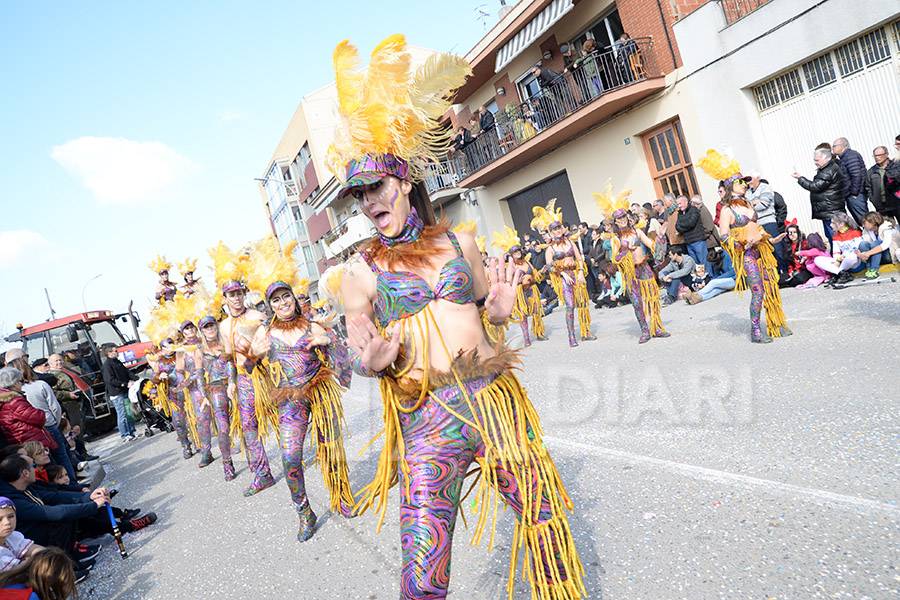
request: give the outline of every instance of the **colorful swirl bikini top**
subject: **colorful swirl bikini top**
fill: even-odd
[[[747,225],[751,222],[757,222],[757,215],[754,213],[753,217],[748,217],[737,212],[733,208],[729,207],[734,217],[734,219],[730,225],[730,229],[742,228]]]
[[[296,343],[292,345],[280,339],[267,330],[266,334],[271,344],[268,355],[270,370],[275,376],[273,378],[278,388],[301,388],[310,382],[323,366],[323,361],[327,361],[327,365],[334,373],[338,382],[345,387],[350,385],[351,369],[347,350],[332,331],[328,331],[324,334],[331,342],[326,346],[309,347],[310,338],[309,330],[300,337]],[[279,368],[271,368],[276,363]]]
[[[570,246],[566,251],[562,252],[554,250],[553,255],[553,261],[559,261],[564,259],[568,257],[575,257],[574,246]]]
[[[378,325],[382,329],[391,322],[415,315],[422,310],[433,300],[442,299],[458,304],[474,303],[474,296],[472,274],[455,235],[451,232],[446,232],[458,256],[446,262],[441,269],[436,287],[432,290],[428,283],[422,278],[414,273],[403,271],[392,272],[381,269],[371,260],[366,251],[360,253],[377,278],[377,295],[374,310]]]

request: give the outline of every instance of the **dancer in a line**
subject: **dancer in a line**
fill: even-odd
[[[546,330],[543,320],[543,310],[540,299],[540,292],[537,286],[541,274],[536,271],[524,254],[516,231],[506,227],[503,233],[494,232],[494,240],[492,244],[498,247],[511,258],[520,274],[520,281],[516,294],[516,302],[511,313],[511,320],[519,323],[526,347],[532,345],[529,333],[529,317],[531,317],[533,330],[536,339],[540,341],[546,340]]]
[[[567,327],[570,347],[578,346],[575,328],[575,313],[577,309],[581,341],[595,340],[596,336],[591,333],[591,319],[589,310],[590,300],[586,285],[587,265],[577,245],[565,235],[565,229],[562,223],[562,210],[555,208],[555,199],[552,199],[546,208],[538,206],[533,209],[535,217],[530,225],[542,232],[548,232],[551,240],[545,251],[545,268],[549,271],[551,284],[558,297],[565,305]]]
[[[726,186],[719,226],[723,246],[732,258],[736,274],[736,289],[739,293],[749,288],[751,292],[750,312],[751,328],[751,341],[758,343],[770,343],[773,337],[786,337],[793,333],[787,328],[780,295],[778,269],[770,236],[757,222],[757,215],[751,204],[744,198],[750,177],[743,177],[739,171],[725,180]],[[762,310],[765,309],[766,333],[761,329]]]
[[[199,331],[192,321],[184,321],[181,327],[182,347],[176,355],[176,364],[178,368],[181,389],[185,399],[185,407],[190,432],[198,451],[202,454],[198,467],[203,469],[214,461],[211,450],[211,426],[212,418],[210,402],[206,395],[203,367],[203,360],[196,360],[200,345]]]
[[[156,385],[156,395],[155,408],[172,419],[179,442],[182,446],[184,459],[190,459],[193,455],[184,405],[184,394],[178,391],[178,377],[175,354],[175,342],[170,336],[158,342],[158,353],[147,353],[148,361],[154,373],[152,380]]]
[[[177,290],[177,286],[169,280],[169,271],[172,265],[162,255],[158,255],[156,259],[147,266],[159,276],[159,280],[155,294],[155,299],[161,304],[165,302],[173,300]]]
[[[339,133],[327,159],[341,182],[340,196],[351,194],[378,231],[378,237],[344,264],[342,289],[355,371],[379,379],[384,407],[385,440],[375,480],[361,492],[360,509],[376,508],[383,521],[389,489],[399,482],[402,561],[401,599],[446,598],[449,581],[452,538],[466,472],[477,461],[481,478],[476,500],[482,506],[473,541],[480,540],[499,495],[517,516],[508,591],[512,594],[517,561],[522,550],[533,597],[548,600],[581,598],[583,573],[565,511],[573,508],[543,441],[537,413],[513,373],[514,355],[494,346],[486,338],[480,313],[495,324],[506,323],[515,302],[519,274],[511,262],[500,267],[493,261],[490,289],[485,279],[480,253],[472,237],[436,224],[423,179],[422,167],[447,151],[449,134],[433,126],[449,107],[452,90],[462,85],[469,68],[461,57],[433,54],[413,77],[403,36],[389,37],[377,47],[365,76],[356,72],[359,63],[355,48],[344,42],[334,52],[340,106],[348,129]]]
[[[723,182],[725,190],[722,199],[723,207],[718,221],[723,247],[730,255],[735,270],[736,290],[739,294],[749,288],[751,292],[750,315],[751,341],[755,343],[770,343],[773,337],[784,337],[793,334],[787,327],[778,284],[780,278],[772,244],[780,241],[785,234],[772,238],[758,225],[756,212],[753,207],[744,197],[747,191],[750,178],[742,175],[737,160],[708,149],[706,156],[697,163],[708,175]],[[762,329],[761,320],[763,308],[765,309],[766,331]]]
[[[194,273],[197,261],[196,259],[187,258],[184,263],[179,263],[178,267],[184,279],[185,283],[181,286],[183,295],[187,298],[189,298],[203,285],[200,282],[200,278],[195,278]]]
[[[257,418],[257,397],[253,380],[253,369],[256,364],[249,356],[252,338],[256,330],[265,321],[265,315],[245,305],[246,288],[243,281],[245,261],[233,254],[220,242],[217,247],[210,249],[210,254],[213,260],[216,282],[220,287],[226,302],[226,316],[220,325],[224,354],[233,356],[236,373],[236,381],[230,381],[227,388],[229,396],[237,398],[239,420],[232,415],[233,430],[238,429],[234,426],[239,423],[244,449],[248,453],[250,468],[255,476],[243,495],[250,496],[274,485],[275,481],[271,474],[261,434],[265,435],[270,429],[270,424],[266,418],[261,421]]]
[[[201,334],[200,345],[194,356],[194,363],[203,365],[206,395],[210,402],[217,432],[217,440],[224,467],[225,481],[232,481],[235,477],[235,470],[231,457],[232,448],[230,435],[232,412],[226,389],[228,385],[235,377],[234,365],[225,354],[219,335],[219,324],[214,317],[208,316],[200,319],[199,326]]]
[[[267,303],[273,314],[271,321],[257,330],[252,343],[252,353],[255,358],[268,358],[269,368],[275,387],[269,391],[268,399],[277,409],[282,458],[287,483],[300,520],[297,538],[301,542],[311,539],[317,518],[307,498],[303,462],[303,445],[309,428],[317,445],[316,454],[330,498],[330,509],[351,518],[354,504],[341,432],[343,415],[341,386],[349,386],[351,373],[346,350],[333,333],[305,318],[293,290],[298,287],[294,261],[290,254],[291,244],[281,254],[276,239],[271,235],[269,243],[256,244],[256,253],[249,258],[259,266],[253,269],[260,278],[258,287],[253,279],[247,283],[251,289],[258,290],[262,285]]]

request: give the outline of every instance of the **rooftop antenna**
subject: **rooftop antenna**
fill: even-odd
[[[487,9],[487,4],[482,4],[475,8],[476,15],[476,19],[480,21],[485,29],[487,28],[487,18],[490,17],[490,13]]]

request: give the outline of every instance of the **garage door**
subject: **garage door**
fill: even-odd
[[[838,137],[847,137],[852,147],[862,155],[868,168],[874,164],[873,149],[877,146],[887,146],[892,155],[894,137],[900,133],[900,54],[898,50],[896,25],[888,28],[880,28],[810,61],[755,88],[756,100],[772,166],[772,176],[768,178],[787,201],[790,218],[796,217],[803,231],[821,231],[820,221],[812,221],[808,194],[789,175],[796,170],[810,179],[817,171],[812,161],[813,149],[821,142],[831,142]]]
[[[556,198],[556,206],[562,209],[564,220],[572,225],[581,222],[566,171],[516,194],[507,199],[514,226],[519,233],[520,237],[526,232],[531,231],[530,223],[533,218],[533,206],[545,206],[551,199]]]

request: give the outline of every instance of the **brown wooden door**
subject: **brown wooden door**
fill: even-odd
[[[667,193],[689,197],[699,193],[692,164],[681,126],[680,121],[676,119],[661,126],[645,134],[642,138],[646,157],[654,183],[655,188],[658,198]]]

